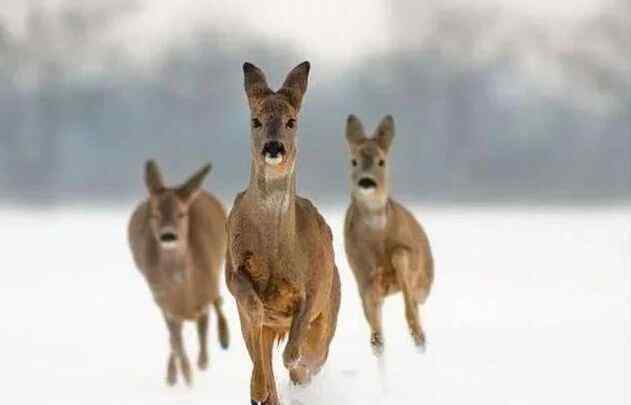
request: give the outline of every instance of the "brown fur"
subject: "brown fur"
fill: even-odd
[[[248,63],[244,64],[245,88],[251,111],[252,133],[252,162],[250,182],[247,189],[238,195],[228,220],[228,250],[226,264],[226,278],[229,289],[236,299],[240,317],[244,339],[253,363],[251,383],[251,400],[269,405],[279,404],[272,364],[272,348],[274,340],[279,341],[287,333],[288,339],[283,355],[284,363],[294,383],[305,384],[322,367],[328,355],[328,349],[335,331],[340,300],[340,285],[338,272],[335,266],[331,231],[314,206],[307,200],[295,195],[295,182],[296,134],[298,114],[307,83],[309,64],[305,62],[292,70],[279,91],[273,92],[269,87],[262,71]],[[268,141],[280,141],[287,152],[279,164],[270,164],[262,154]]]
[[[425,337],[420,320],[418,306],[424,303],[430,291],[434,276],[433,261],[427,236],[421,226],[410,212],[389,197],[388,163],[388,151],[394,135],[394,124],[391,116],[386,116],[371,139],[366,137],[360,121],[352,115],[348,118],[346,136],[350,149],[351,161],[352,201],[347,211],[345,223],[345,245],[347,257],[356,279],[367,319],[371,330],[371,344],[376,355],[380,355],[383,350],[381,307],[385,297],[401,290],[404,298],[406,318],[415,344],[422,350],[425,345]],[[362,179],[372,179],[376,184],[370,193],[358,185]]]
[[[196,321],[200,346],[198,364],[201,369],[206,369],[208,361],[207,345],[208,309],[212,303],[217,313],[219,338],[222,347],[227,348],[229,339],[226,319],[221,309],[221,298],[219,292],[220,267],[224,257],[226,246],[225,226],[226,222],[225,210],[219,201],[205,191],[200,190],[202,181],[210,169],[210,165],[205,166],[185,183],[177,188],[168,188],[164,186],[161,174],[155,162],[149,161],[146,166],[145,178],[149,192],[149,199],[141,203],[133,213],[128,230],[129,241],[135,263],[146,279],[156,302],[162,311],[169,331],[171,348],[167,371],[167,381],[171,386],[177,382],[177,362],[188,385],[192,382],[191,368],[182,341],[182,325],[185,320]],[[177,239],[169,247],[160,239],[174,234]]]

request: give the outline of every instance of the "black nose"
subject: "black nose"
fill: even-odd
[[[372,179],[368,178],[362,178],[358,183],[359,186],[366,189],[372,188],[376,188],[377,187],[377,183]]]
[[[162,234],[161,233],[160,238],[161,242],[165,242],[165,243],[178,241],[177,240],[177,235],[174,233],[170,232],[166,232]]]
[[[263,152],[262,150],[263,155],[268,155],[273,158],[277,157],[279,153],[280,154],[283,155],[286,153],[285,148],[283,144],[277,141],[269,141],[264,145]]]

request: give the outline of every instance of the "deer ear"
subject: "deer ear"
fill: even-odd
[[[277,93],[283,95],[296,110],[300,109],[301,104],[303,97],[306,92],[308,84],[308,78],[310,70],[310,62],[305,61],[294,68],[287,76],[282,86]]]
[[[264,97],[273,93],[269,87],[264,73],[258,67],[246,61],[243,66],[244,78],[244,86],[250,107],[252,108]]]
[[[145,182],[148,189],[150,193],[154,195],[160,193],[165,189],[163,179],[159,168],[157,164],[154,160],[148,160],[145,165]]]
[[[377,142],[380,148],[387,152],[389,149],[393,138],[395,130],[393,117],[391,115],[387,115],[387,116],[383,118],[376,131],[374,138]]]
[[[351,114],[347,117],[346,132],[346,139],[350,146],[356,145],[362,141],[366,138],[362,123],[356,116]]]
[[[188,202],[192,201],[196,197],[200,190],[203,181],[211,169],[211,165],[212,164],[208,163],[200,169],[194,174],[183,184],[177,188],[176,192],[179,197]]]

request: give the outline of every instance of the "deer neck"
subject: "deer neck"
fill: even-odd
[[[369,199],[361,197],[352,196],[352,203],[355,207],[363,224],[369,228],[376,231],[380,231],[385,229],[387,222],[387,216],[388,198],[380,199]]]
[[[279,177],[272,177],[267,175],[264,168],[256,168],[253,162],[251,170],[250,183],[245,193],[245,197],[253,220],[258,224],[265,236],[264,240],[277,248],[281,242],[288,242],[293,243],[295,236],[296,212],[295,203],[296,198],[295,183],[295,173],[293,169],[285,176]]]
[[[186,252],[186,248],[179,246],[175,248],[168,249],[161,247],[159,243],[157,243],[158,259],[158,266],[162,273],[171,275],[178,274],[182,274],[186,272],[188,267],[187,264],[188,264]]]

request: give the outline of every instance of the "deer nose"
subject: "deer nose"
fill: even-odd
[[[362,188],[366,189],[375,188],[377,187],[377,184],[373,179],[366,177],[359,180],[358,185]]]
[[[272,158],[276,158],[279,154],[281,155],[285,155],[286,151],[284,146],[281,142],[275,141],[270,141],[265,143],[263,150],[263,155],[268,156]]]
[[[164,243],[172,243],[177,241],[177,234],[173,232],[167,231],[169,232],[165,232],[161,233],[160,237],[160,241]]]

